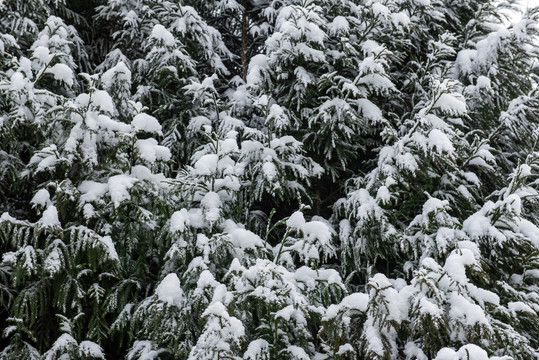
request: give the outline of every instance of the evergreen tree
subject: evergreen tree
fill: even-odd
[[[481,0],[214,0],[58,0],[0,1],[0,359],[381,359],[490,360],[538,358],[539,172],[538,9],[526,9],[512,25],[502,12],[516,3]]]

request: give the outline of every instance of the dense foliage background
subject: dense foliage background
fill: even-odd
[[[539,164],[538,9],[526,9],[520,21],[510,24],[502,10],[515,11],[512,2],[479,0],[0,0],[0,359],[434,359],[438,360],[539,359]]]

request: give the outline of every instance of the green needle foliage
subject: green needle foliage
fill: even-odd
[[[526,360],[539,358],[539,64],[539,9],[520,9],[514,1],[462,0],[92,0],[0,0],[0,359],[190,359],[279,360],[283,359]]]

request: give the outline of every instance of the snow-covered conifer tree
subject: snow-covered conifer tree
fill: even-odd
[[[539,173],[538,9],[526,8],[514,24],[504,16],[517,3],[483,0],[181,0],[0,0],[0,359],[281,359],[526,360],[538,357]]]

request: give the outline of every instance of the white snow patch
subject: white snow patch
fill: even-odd
[[[350,309],[353,309],[364,313],[367,311],[369,300],[369,295],[364,293],[354,293],[349,295],[342,299],[340,305],[345,306]]]
[[[220,213],[220,208],[222,204],[219,194],[215,192],[209,191],[211,192],[206,193],[202,200],[201,199],[201,204],[204,209],[204,213],[207,220],[211,223],[215,222],[219,219]]]
[[[58,63],[51,67],[47,68],[45,72],[53,75],[54,79],[58,80],[63,82],[69,86],[73,86],[73,73],[71,69],[67,65],[60,63]]]
[[[119,207],[123,201],[130,199],[130,195],[128,190],[137,182],[137,179],[124,174],[111,177],[108,181],[110,196],[115,208]]]
[[[476,81],[476,87],[479,89],[491,90],[491,82],[489,78],[484,76],[479,76]]]
[[[528,305],[523,302],[519,301],[515,302],[510,302],[508,303],[508,307],[509,311],[514,312],[523,312],[531,314],[534,316],[537,315],[536,311],[535,311]]]
[[[277,169],[273,162],[267,161],[265,161],[262,166],[263,172],[266,178],[271,182],[276,178],[277,174]]]
[[[458,319],[467,325],[472,326],[479,323],[482,324],[488,324],[488,321],[481,307],[471,302],[461,295],[455,292],[453,292],[450,297],[449,302],[451,307],[449,313],[450,317]]]
[[[113,67],[105,72],[101,77],[101,81],[106,88],[109,89],[113,87],[115,81],[125,81],[129,82],[131,79],[131,72],[124,62],[120,61]]]
[[[378,190],[377,191],[376,200],[377,200],[383,204],[386,204],[390,202],[391,198],[391,196],[389,190],[386,186],[380,186]]]
[[[156,118],[152,116],[145,113],[138,113],[133,119],[131,123],[135,128],[138,131],[146,132],[150,133],[161,134],[162,127],[161,126]]]
[[[250,342],[246,351],[243,356],[243,360],[256,360],[263,359],[269,357],[269,344],[266,340],[262,339],[258,339]]]
[[[171,47],[175,45],[175,41],[174,37],[164,26],[160,24],[156,24],[153,28],[150,37],[155,39],[160,40],[164,43],[165,46],[167,46]]]
[[[81,193],[80,200],[82,202],[92,202],[101,200],[102,198],[108,190],[108,184],[93,181],[85,180],[79,185],[77,189]]]
[[[91,97],[92,103],[103,111],[108,113],[113,114],[115,109],[113,101],[111,97],[106,91],[100,90],[95,90]]]
[[[34,49],[32,58],[39,60],[40,63],[44,64],[48,64],[52,59],[54,55],[50,55],[50,51],[47,47],[43,46],[38,46]]]
[[[442,93],[433,106],[435,108],[439,109],[449,114],[456,116],[465,115],[467,112],[466,104],[464,99],[462,95],[457,93],[450,94],[446,93]]]
[[[446,347],[439,350],[435,359],[433,360],[459,360],[459,356],[458,355],[453,349]]]
[[[138,151],[139,157],[144,160],[153,165],[156,161],[161,161],[168,162],[171,158],[171,152],[167,147],[159,145],[156,139],[152,138],[146,139],[140,139],[136,141],[135,146]]]
[[[39,226],[45,228],[56,227],[60,227],[61,225],[60,221],[59,221],[57,209],[54,205],[49,205],[45,211],[43,212],[42,216],[38,222]]]
[[[50,200],[50,195],[48,191],[45,189],[40,189],[33,197],[30,202],[35,206],[39,206],[44,207],[52,202]]]
[[[44,266],[47,272],[52,275],[55,274],[60,271],[62,267],[62,263],[60,259],[60,255],[57,248],[54,248],[49,254],[46,258],[45,261]]]
[[[27,83],[23,74],[19,72],[16,72],[11,75],[10,80],[10,89],[15,91],[24,89]]]
[[[215,174],[217,169],[219,158],[217,154],[206,154],[196,161],[194,165],[195,173],[197,175],[207,176]]]
[[[297,360],[310,360],[310,358],[303,348],[293,345],[289,345],[286,351],[290,353],[292,357],[290,358]]]
[[[103,350],[99,345],[91,341],[86,340],[79,343],[79,351],[83,358],[98,358],[105,359],[105,354],[104,356]]]
[[[346,34],[348,33],[350,29],[350,25],[348,21],[345,17],[341,16],[337,16],[333,19],[332,23],[328,24],[328,30],[331,35]]]
[[[474,344],[468,344],[463,346],[459,349],[457,353],[459,357],[459,359],[464,360],[488,360],[489,358],[487,353],[485,350]]]
[[[363,116],[368,119],[374,121],[381,121],[383,118],[382,113],[379,107],[377,106],[369,100],[367,99],[358,99],[357,102]]]
[[[419,305],[419,309],[421,314],[428,314],[435,317],[443,315],[443,311],[434,303],[425,297],[424,297],[420,299]]]
[[[181,209],[181,210],[174,212],[170,220],[170,226],[169,230],[174,233],[175,232],[181,232],[185,231],[186,227],[190,225],[190,217],[188,211],[185,209]]]
[[[258,54],[253,57],[250,61],[248,67],[248,73],[246,79],[247,84],[256,85],[262,82],[262,72],[267,70],[269,66],[268,63],[269,58],[263,54]]]
[[[126,133],[130,132],[132,128],[129,124],[121,123],[123,122],[113,120],[108,116],[101,114],[100,113],[97,117],[97,122],[99,126],[103,129],[109,130],[112,131],[117,131]]]
[[[238,228],[230,232],[230,239],[232,243],[236,248],[245,249],[250,249],[255,250],[258,248],[262,248],[264,247],[262,239],[254,233],[248,230],[240,228]]]
[[[461,284],[465,284],[469,281],[466,276],[466,266],[476,265],[477,261],[472,251],[468,249],[457,249],[452,252],[445,262],[444,269],[451,278]]]
[[[287,226],[290,228],[298,230],[302,230],[306,222],[304,218],[304,216],[302,212],[298,211],[295,211],[289,218],[286,222]]]
[[[114,260],[119,261],[119,258],[116,250],[111,237],[109,236],[104,236],[99,238],[99,241],[104,245],[106,249],[110,259]]]
[[[174,305],[181,308],[183,301],[183,292],[180,281],[178,277],[175,273],[170,273],[163,279],[156,289],[156,294],[159,300],[170,305]]]
[[[499,231],[496,227],[492,226],[490,218],[485,215],[496,205],[491,201],[486,202],[482,209],[468,217],[463,223],[462,229],[473,239],[476,239],[487,236],[491,236],[499,241],[505,241],[506,239],[505,235]]]
[[[428,142],[430,148],[435,148],[440,154],[444,152],[451,154],[454,152],[454,148],[450,140],[445,133],[437,129],[432,129],[428,136]]]

